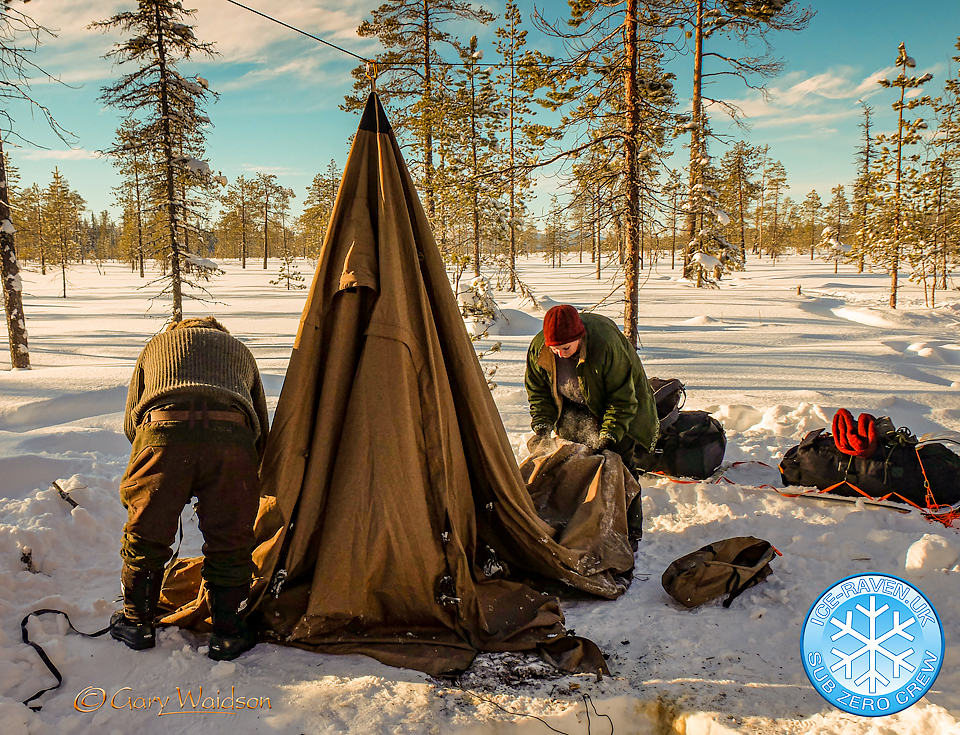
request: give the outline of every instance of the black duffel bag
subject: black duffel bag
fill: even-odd
[[[840,451],[832,434],[820,428],[807,434],[799,444],[786,451],[779,467],[784,486],[808,486],[842,496],[863,496],[909,503],[925,508],[957,504],[960,500],[960,457],[941,443],[921,443],[906,429],[883,433],[874,452],[867,457],[853,456]],[[930,489],[930,498],[927,492],[927,481]]]
[[[677,477],[704,479],[713,474],[723,461],[726,444],[725,432],[720,422],[706,411],[678,411],[675,421],[665,427],[661,425],[661,432],[653,452],[647,452],[638,446],[635,455],[635,464],[638,470],[646,472],[657,472]]]

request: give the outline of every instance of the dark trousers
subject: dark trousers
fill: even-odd
[[[150,436],[142,441],[139,429],[131,460],[120,486],[120,498],[128,513],[120,552],[125,564],[135,569],[161,569],[171,556],[182,510],[195,496],[200,529],[204,538],[202,575],[209,584],[227,587],[248,584],[255,569],[251,556],[254,542],[253,527],[258,512],[260,489],[257,458],[251,430],[246,426],[222,427],[212,432],[198,425],[187,429],[171,424],[167,433],[163,427],[151,426],[145,433]]]

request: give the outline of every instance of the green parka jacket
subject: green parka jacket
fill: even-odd
[[[616,444],[628,435],[647,451],[652,450],[658,438],[659,425],[653,393],[637,352],[612,320],[598,314],[582,313],[581,317],[586,329],[578,350],[577,374],[587,408],[601,420],[600,433],[610,436]],[[531,427],[556,426],[563,400],[557,389],[555,355],[546,345],[542,331],[533,338],[528,350],[525,381],[530,407]]]

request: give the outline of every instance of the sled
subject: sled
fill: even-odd
[[[817,500],[828,503],[837,503],[851,505],[858,505],[873,509],[889,509],[903,514],[907,514],[917,511],[923,512],[923,509],[907,506],[903,504],[887,500],[876,499],[863,496],[854,496],[838,495],[812,488],[792,486],[787,488],[772,488],[783,497],[792,499],[801,498]]]

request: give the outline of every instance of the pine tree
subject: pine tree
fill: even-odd
[[[304,246],[303,257],[309,254],[318,254],[325,239],[330,219],[338,193],[342,177],[342,173],[335,160],[331,159],[325,172],[316,174],[307,190],[307,194],[304,204],[304,210],[298,221]]]
[[[912,270],[910,280],[923,284],[926,305],[936,307],[936,290],[949,236],[949,228],[945,227],[948,212],[947,201],[955,194],[953,172],[943,157],[936,157],[924,162],[922,171],[908,179],[908,190],[906,200],[911,211],[905,219],[906,258]]]
[[[56,167],[53,172],[51,182],[45,191],[44,200],[43,217],[61,275],[61,298],[67,298],[67,283],[66,274],[71,265],[80,259],[80,244],[76,235],[78,218],[82,211],[83,201],[78,194],[70,190],[68,183]]]
[[[929,96],[916,96],[906,101],[906,90],[918,89],[933,77],[928,73],[919,77],[907,75],[907,70],[916,66],[915,60],[906,54],[905,45],[901,42],[895,64],[901,71],[894,80],[883,79],[877,80],[882,87],[899,89],[898,100],[891,105],[898,114],[898,125],[895,134],[877,136],[877,142],[881,149],[877,161],[877,171],[879,182],[876,188],[876,203],[879,211],[875,213],[871,248],[874,253],[874,260],[884,266],[891,276],[889,307],[896,309],[903,247],[905,205],[904,200],[905,176],[905,164],[918,160],[919,156],[909,156],[904,160],[905,147],[921,142],[920,131],[928,127],[921,118],[910,121],[904,119],[904,111],[932,103]],[[889,235],[884,231],[889,225],[890,229]]]
[[[538,143],[549,130],[533,121],[532,103],[537,92],[536,75],[523,74],[523,65],[535,63],[533,55],[524,49],[528,32],[520,28],[522,17],[517,3],[507,0],[503,19],[504,25],[498,28],[496,48],[504,63],[497,80],[504,89],[500,106],[506,128],[506,141],[502,152],[506,171],[508,246],[506,260],[509,273],[509,291],[514,292],[517,287],[516,260],[518,245],[518,234],[521,228],[520,216],[532,187],[532,179],[526,165],[534,158]]]
[[[240,175],[226,189],[220,196],[220,218],[218,223],[221,251],[225,257],[235,257],[240,259],[241,268],[245,269],[251,250],[250,246],[253,234],[256,229],[255,218],[258,212],[255,182]]]
[[[685,277],[695,281],[697,287],[707,287],[718,288],[723,274],[736,270],[742,270],[744,261],[741,256],[739,247],[729,242],[723,232],[731,220],[730,216],[720,205],[718,173],[714,169],[703,166],[701,170],[702,183],[696,185],[694,201],[699,213],[697,231],[694,239],[689,242],[685,250],[684,273]]]
[[[730,216],[730,230],[736,234],[739,244],[741,260],[746,262],[746,226],[750,205],[757,195],[758,185],[752,179],[759,169],[760,163],[760,150],[742,141],[738,141],[732,148],[725,153],[720,163],[720,205]]]
[[[195,82],[180,75],[177,68],[179,62],[197,54],[214,57],[213,45],[196,39],[192,27],[184,22],[193,14],[173,0],[138,0],[137,10],[119,13],[104,21],[93,23],[91,27],[105,31],[119,29],[131,37],[117,44],[106,56],[119,64],[130,63],[136,70],[123,76],[114,84],[103,88],[100,99],[106,104],[124,111],[127,120],[137,120],[141,138],[151,157],[150,175],[147,184],[150,207],[156,209],[158,252],[170,270],[162,293],[171,293],[171,320],[178,323],[183,317],[183,284],[198,285],[185,277],[185,271],[191,261],[188,243],[190,220],[196,216],[186,195],[188,186],[210,180],[209,166],[203,159],[204,125],[209,122],[201,107],[208,94],[207,82],[198,76]]]
[[[664,5],[662,21],[666,24],[690,29],[685,36],[693,42],[692,114],[687,128],[690,132],[688,239],[692,242],[697,236],[698,218],[703,215],[698,206],[702,200],[699,193],[704,183],[704,169],[710,163],[707,154],[708,127],[704,111],[707,103],[720,105],[737,119],[739,112],[735,106],[723,100],[711,97],[704,90],[704,78],[722,74],[733,75],[753,87],[758,85],[749,81],[750,77],[770,78],[779,74],[784,64],[772,55],[767,36],[771,31],[798,31],[806,29],[815,12],[791,6],[792,0],[769,2],[762,0],[683,0]],[[705,45],[717,36],[726,37],[746,47],[754,39],[763,40],[767,52],[754,57],[705,52]],[[716,71],[704,71],[704,57],[720,61],[726,68]]]
[[[411,168],[424,194],[427,215],[432,220],[435,214],[436,186],[434,180],[434,132],[439,122],[442,106],[440,102],[446,90],[436,87],[434,77],[438,66],[444,62],[439,50],[445,46],[459,55],[463,47],[445,28],[463,21],[487,24],[495,18],[493,14],[464,0],[386,0],[361,23],[356,33],[363,38],[376,38],[385,51],[376,57],[373,70],[364,65],[353,70],[355,95],[346,97],[344,110],[361,110],[371,85],[369,75],[373,72],[377,91],[386,108],[390,111],[391,124],[399,136],[408,140],[414,151]]]
[[[546,219],[544,236],[551,267],[562,267],[564,251],[565,251],[567,229],[565,212],[558,199],[557,195],[552,194],[550,207]]]
[[[473,36],[466,47],[461,50],[461,67],[457,68],[454,89],[453,103],[459,111],[460,137],[457,147],[460,153],[455,189],[467,198],[470,218],[474,276],[480,277],[481,244],[484,234],[490,233],[494,226],[496,209],[494,205],[501,192],[495,177],[496,169],[495,155],[497,143],[495,132],[502,117],[498,109],[498,98],[489,68],[480,67],[483,52],[479,50],[477,37]]]
[[[767,242],[768,254],[775,264],[777,258],[784,252],[784,234],[781,228],[784,213],[782,206],[785,195],[785,191],[789,189],[785,167],[779,160],[768,164],[766,172],[767,210],[766,215],[769,226]]]
[[[936,248],[938,255],[933,286],[946,290],[950,256],[954,258],[954,263],[960,262],[960,220],[957,213],[960,208],[960,195],[958,173],[960,166],[960,74],[946,80],[943,94],[935,102],[934,106],[937,116],[937,131],[931,142],[936,154],[931,166],[936,183]],[[954,63],[960,63],[960,54],[952,57]],[[960,51],[960,37],[955,46]]]
[[[541,164],[563,159],[583,161],[587,150],[595,151],[598,171],[606,171],[609,163],[616,169],[620,206],[615,216],[622,224],[624,235],[624,333],[633,346],[638,343],[639,275],[641,248],[641,190],[653,182],[653,171],[665,146],[666,130],[673,127],[673,76],[663,70],[662,52],[650,30],[650,9],[635,0],[608,2],[601,0],[581,0],[571,4],[571,18],[563,25],[550,23],[537,13],[533,21],[544,31],[563,40],[568,53],[562,60],[538,54],[543,79],[536,79],[538,86],[550,85],[545,102],[550,109],[565,109],[557,134],[563,136],[559,153],[541,160]],[[562,141],[574,141],[565,147]]]
[[[281,263],[277,278],[269,283],[276,285],[284,285],[287,290],[305,288],[303,276],[298,270],[295,259],[295,252],[291,242],[287,236],[286,219],[289,215],[290,200],[296,196],[292,189],[278,187],[275,193],[275,212],[280,218],[279,224],[282,235],[280,245],[280,255]]]
[[[832,198],[825,208],[824,220],[826,225],[824,239],[829,246],[825,257],[834,262],[834,272],[837,273],[839,261],[851,255],[852,249],[845,241],[845,228],[849,229],[848,222],[850,215],[849,201],[845,197],[844,185],[837,185],[831,189]]]
[[[283,255],[293,257],[294,253],[292,246],[293,242],[287,227],[286,222],[290,215],[290,201],[295,198],[295,193],[292,189],[278,186],[274,198],[275,201],[274,208],[275,215],[279,217],[279,224],[281,236],[280,248]]]
[[[297,267],[294,254],[289,250],[284,250],[280,257],[280,265],[277,278],[268,282],[273,285],[282,285],[288,290],[305,289],[304,278]]]
[[[12,136],[29,143],[17,130],[15,121],[10,111],[10,102],[23,102],[34,112],[39,112],[50,128],[64,141],[71,136],[56,120],[45,106],[34,98],[30,86],[30,80],[34,78],[54,78],[30,60],[30,54],[36,52],[43,36],[53,34],[50,30],[36,23],[31,17],[12,7],[10,0],[0,0],[0,102],[0,168],[0,284],[2,288],[9,345],[10,360],[12,369],[30,369],[30,363],[26,320],[22,299],[22,284],[15,240],[15,229],[10,209],[10,193],[4,145]]]
[[[269,241],[270,217],[271,213],[271,203],[275,204],[274,199],[283,189],[278,185],[276,175],[258,172],[253,182],[254,186],[253,191],[255,207],[258,212],[262,226],[263,243],[263,270],[268,269]]]
[[[802,209],[809,227],[809,250],[811,262],[814,259],[814,253],[817,242],[817,226],[818,218],[823,208],[822,201],[817,191],[812,189],[807,195],[802,205]]]
[[[126,233],[124,238],[127,242],[127,253],[134,267],[138,268],[140,277],[145,278],[145,263],[148,235],[146,231],[143,213],[147,208],[147,183],[151,176],[149,159],[150,153],[149,146],[143,139],[144,133],[136,120],[128,117],[116,132],[116,144],[106,152],[113,158],[113,164],[122,176],[123,183],[113,189],[115,202],[129,217],[130,230]]]

